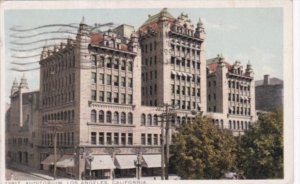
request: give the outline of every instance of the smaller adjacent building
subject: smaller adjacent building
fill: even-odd
[[[37,138],[37,126],[39,114],[39,91],[30,91],[28,86],[26,77],[23,75],[19,84],[16,78],[12,85],[10,98],[12,102],[6,112],[6,132],[10,132],[6,134],[6,159],[7,163],[14,162],[30,166],[32,167],[36,167],[35,163],[37,163],[36,151],[36,147],[35,143]]]
[[[233,64],[228,63],[220,54],[217,57],[207,60],[207,115],[213,119],[216,125],[223,129],[228,129],[233,132],[233,135],[238,135],[243,134],[244,131],[247,130],[256,119],[255,112],[255,98],[254,75],[252,65],[248,63],[245,70],[240,61],[237,61]]]
[[[264,79],[255,81],[255,85],[256,95],[255,93],[256,109],[259,110],[264,111],[268,111],[283,110],[283,80],[273,77],[271,79],[269,75],[264,75]]]

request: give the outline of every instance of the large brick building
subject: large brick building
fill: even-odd
[[[73,175],[79,178],[88,175],[92,175],[96,178],[129,177],[136,175],[136,164],[137,158],[141,158],[143,175],[159,175],[161,164],[160,148],[161,140],[161,121],[159,108],[160,104],[170,104],[175,106],[176,117],[172,118],[171,122],[173,126],[179,126],[184,123],[190,123],[198,114],[210,116],[220,128],[229,129],[238,134],[246,130],[250,123],[255,119],[254,114],[255,110],[253,74],[251,65],[247,65],[245,72],[239,62],[230,65],[221,57],[206,61],[205,50],[206,33],[203,24],[200,20],[195,27],[187,15],[181,14],[178,18],[174,18],[165,8],[164,9],[157,14],[149,17],[143,25],[136,31],[130,25],[121,25],[115,29],[102,32],[90,32],[90,28],[83,20],[80,24],[76,38],[51,49],[46,46],[42,49],[40,64],[40,91],[35,93],[38,97],[38,109],[35,122],[36,134],[38,138],[33,143],[36,150],[33,156],[34,167],[46,170],[52,170],[55,161],[59,173]],[[19,110],[24,109],[24,105],[18,106],[12,97],[11,109]],[[54,139],[57,145],[57,155],[54,159]]]

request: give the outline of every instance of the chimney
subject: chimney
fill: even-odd
[[[264,80],[263,85],[269,85],[270,82],[269,75],[264,75]]]

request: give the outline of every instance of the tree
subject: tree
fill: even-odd
[[[228,131],[220,129],[213,124],[211,119],[205,117],[203,118],[199,118],[193,123],[184,125],[178,129],[178,132],[174,136],[174,148],[175,152],[173,156],[170,160],[171,165],[174,169],[177,174],[184,179],[214,179],[221,178],[225,173],[234,168],[235,161],[236,157],[236,146],[235,141],[232,135]]]
[[[240,138],[239,145],[238,162],[239,168],[247,178],[252,179],[260,179],[283,178],[283,118],[282,113],[278,112],[274,112],[262,115],[261,115],[258,121]]]

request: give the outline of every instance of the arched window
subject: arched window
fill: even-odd
[[[147,125],[152,126],[152,115],[150,114],[148,114],[147,121]]]
[[[133,124],[133,116],[131,112],[129,113],[128,114],[128,124]]]
[[[73,122],[74,120],[74,110],[72,110],[71,113],[71,118]]]
[[[217,118],[215,121],[215,124],[218,128],[219,126],[219,120]]]
[[[237,122],[233,121],[233,129],[236,129],[236,123]]]
[[[91,113],[91,122],[94,123],[96,122],[96,110],[92,110]]]
[[[70,123],[71,119],[71,113],[72,112],[68,111],[68,120]]]
[[[146,121],[146,116],[147,115],[143,114],[141,116],[141,125],[145,125]]]
[[[221,129],[224,129],[224,123],[222,119],[221,122]]]
[[[232,129],[232,123],[230,119],[229,122],[229,129]]]
[[[187,119],[187,123],[191,123],[191,118],[189,116]]]
[[[245,122],[241,121],[241,128],[243,131],[244,127],[244,123]]]
[[[237,129],[240,129],[240,123],[241,122],[237,121]]]
[[[116,125],[117,124],[119,123],[119,113],[118,112],[114,112],[114,116],[113,121]]]
[[[158,126],[158,116],[156,115],[154,115],[154,126]]]
[[[123,112],[121,114],[121,124],[126,124],[126,114],[127,113]]]
[[[99,111],[99,121],[100,123],[104,123],[104,111],[100,110],[102,111]]]
[[[65,110],[64,115],[64,119],[66,122],[67,118],[67,112]]]
[[[179,125],[181,124],[181,117],[179,115],[177,118],[177,123],[176,121],[177,125]]]
[[[109,110],[106,114],[106,122],[108,123],[112,123],[112,114]]]
[[[186,123],[186,118],[184,117],[182,117],[182,124],[185,125]]]

